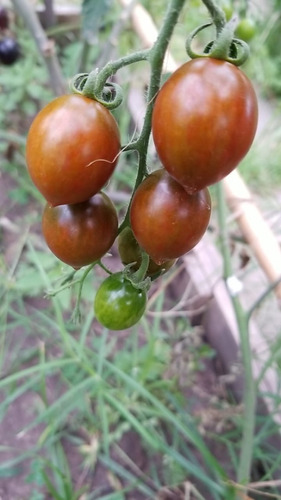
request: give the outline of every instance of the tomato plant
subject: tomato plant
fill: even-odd
[[[202,237],[208,226],[211,212],[211,199],[207,189],[198,192],[193,195],[189,193],[163,169],[159,169],[148,176],[139,186],[133,196],[130,213],[131,226],[135,237],[139,244],[158,265],[168,260],[177,258],[183,255],[194,247]]]
[[[133,272],[138,269],[141,263],[141,249],[132,231],[129,227],[126,227],[121,233],[118,238],[118,251],[123,264],[126,265],[134,263],[136,264],[132,268]],[[152,258],[150,258],[146,276],[151,277],[160,273],[162,274],[168,271],[172,267],[175,262],[175,259],[169,260],[160,265],[155,263]]]
[[[153,136],[157,152],[164,167],[169,173],[190,192],[194,192],[219,181],[234,169],[250,148],[256,132],[258,114],[256,94],[250,80],[239,68],[228,62],[221,60],[202,57],[189,61],[180,67],[165,83],[157,95],[153,112],[152,125]]]
[[[118,127],[112,115],[101,103],[77,94],[58,97],[42,109],[36,117],[31,126],[28,134],[26,148],[26,157],[28,169],[33,182],[49,203],[54,206],[62,204],[71,204],[83,202],[98,192],[109,179],[114,170],[120,149],[120,140]]]
[[[90,199],[85,202],[73,205],[61,205],[54,207],[47,203],[44,210],[42,220],[42,230],[47,244],[52,252],[62,261],[76,268],[87,265],[102,257],[111,247],[117,235],[118,223],[117,214],[114,206],[108,196],[103,193],[98,193]]]
[[[106,278],[99,288],[96,294],[94,304],[94,309],[97,320],[104,326],[112,330],[121,330],[129,328],[138,322],[144,313],[146,306],[147,299],[145,291],[137,288],[126,278],[122,272],[113,274]]]

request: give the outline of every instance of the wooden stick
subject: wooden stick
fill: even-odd
[[[237,222],[246,240],[251,247],[257,260],[271,283],[278,281],[281,277],[281,252],[280,247],[275,236],[259,210],[253,199],[250,191],[236,169],[222,181],[226,195],[226,199],[230,208],[234,213]],[[275,287],[275,293],[281,306],[281,283]]]
[[[237,215],[236,220],[246,240],[251,247],[259,264],[265,273],[270,283],[275,283],[281,276],[281,250],[275,236],[256,205],[253,200],[250,192],[237,170],[235,170],[227,177],[223,181],[227,202],[231,210]],[[153,45],[158,34],[157,29],[150,15],[140,4],[136,4],[132,9],[131,16],[133,26],[136,32],[142,41],[145,47],[149,48]],[[171,72],[176,70],[179,65],[174,59],[172,55],[168,51],[166,59],[166,70]],[[281,304],[281,283],[275,287],[275,293],[280,306]],[[118,0],[124,6],[128,6],[131,0]]]

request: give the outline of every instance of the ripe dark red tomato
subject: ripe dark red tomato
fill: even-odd
[[[108,196],[103,193],[98,193],[90,199],[88,201],[73,205],[62,205],[54,207],[47,203],[44,210],[42,220],[42,230],[47,244],[52,252],[62,261],[75,268],[79,268],[89,264],[102,257],[111,247],[117,235],[118,225],[117,213],[114,206]]]
[[[7,9],[4,7],[0,6],[0,29],[3,30],[7,29],[9,26],[9,18]]]
[[[135,237],[139,244],[151,257],[156,263],[160,264],[170,259],[174,259],[183,255],[193,248],[201,238],[206,230],[209,222],[211,211],[211,199],[207,189],[190,194],[162,168],[149,175],[139,186],[133,196],[130,213],[131,226]]]
[[[121,260],[124,265],[135,263],[135,264],[132,268],[133,272],[138,269],[141,263],[141,249],[133,234],[132,230],[127,226],[120,234],[118,237],[118,250]],[[160,265],[155,263],[152,258],[150,258],[148,267],[146,275],[151,277],[160,273],[162,274],[168,271],[172,267],[175,262],[175,259],[169,260]]]
[[[19,45],[13,38],[9,37],[6,37],[0,40],[0,62],[5,65],[11,65],[13,64],[19,59],[20,55],[20,49]]]
[[[119,272],[111,275],[103,282],[97,291],[94,303],[94,309],[97,320],[104,326],[112,330],[124,330],[136,324],[141,318],[145,311],[147,300],[147,296],[145,291],[137,288],[124,276],[122,272]]]
[[[114,170],[120,149],[120,142],[119,131],[115,119],[106,108],[96,101],[80,95],[67,95],[56,98],[39,112],[32,124],[28,134],[26,148],[26,157],[28,169],[33,182],[49,203],[54,206],[62,204],[71,204],[83,202],[98,192],[109,179]]]
[[[249,79],[239,68],[225,61],[208,58],[199,58],[190,61],[181,66],[164,84],[156,98],[152,121],[152,131],[157,152],[164,167],[171,175],[191,193],[217,182],[233,170],[247,153],[255,136],[258,115],[257,98],[253,87]]]

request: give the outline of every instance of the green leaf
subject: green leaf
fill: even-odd
[[[0,478],[4,478],[13,477],[22,474],[22,467],[16,466],[10,466],[12,467],[2,468],[1,467],[0,474]]]
[[[83,36],[88,42],[92,42],[96,37],[98,30],[101,25],[101,20],[112,5],[112,0],[83,0],[82,9],[82,30]]]

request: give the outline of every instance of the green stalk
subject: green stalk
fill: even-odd
[[[147,173],[147,154],[148,146],[151,130],[151,124],[153,107],[155,98],[160,88],[163,64],[167,48],[174,29],[184,4],[186,0],[171,0],[166,13],[161,30],[153,47],[148,52],[148,57],[151,67],[151,73],[147,95],[147,106],[142,129],[139,138],[133,144],[129,145],[128,149],[137,151],[139,155],[139,160],[138,171],[132,196],[144,177]],[[128,225],[130,208],[132,197],[131,199],[124,219],[119,229],[119,233]]]
[[[138,144],[139,158],[139,170],[138,177],[146,174],[146,162],[148,145],[151,129],[151,122],[154,103],[155,98],[160,88],[163,64],[168,45],[181,11],[186,0],[171,0],[166,13],[161,30],[155,43],[150,52],[149,59],[151,66],[151,73],[147,96],[147,108],[141,133],[137,142]]]
[[[222,29],[226,22],[226,18],[223,9],[212,0],[202,0],[202,1],[208,10],[213,21],[216,27],[217,32],[218,32]]]
[[[237,482],[241,484],[246,484],[250,482],[250,478],[253,448],[255,421],[256,399],[256,388],[253,376],[251,357],[251,350],[249,338],[249,327],[248,316],[241,305],[240,301],[238,297],[230,293],[231,298],[239,330],[245,383],[244,388],[243,403],[244,405],[243,432],[239,462],[237,474]],[[223,187],[220,182],[217,186],[218,218],[220,233],[220,240],[224,266],[224,279],[226,280],[233,275],[231,260],[231,256],[227,240],[228,236],[227,230],[226,213],[226,205],[223,191]]]

